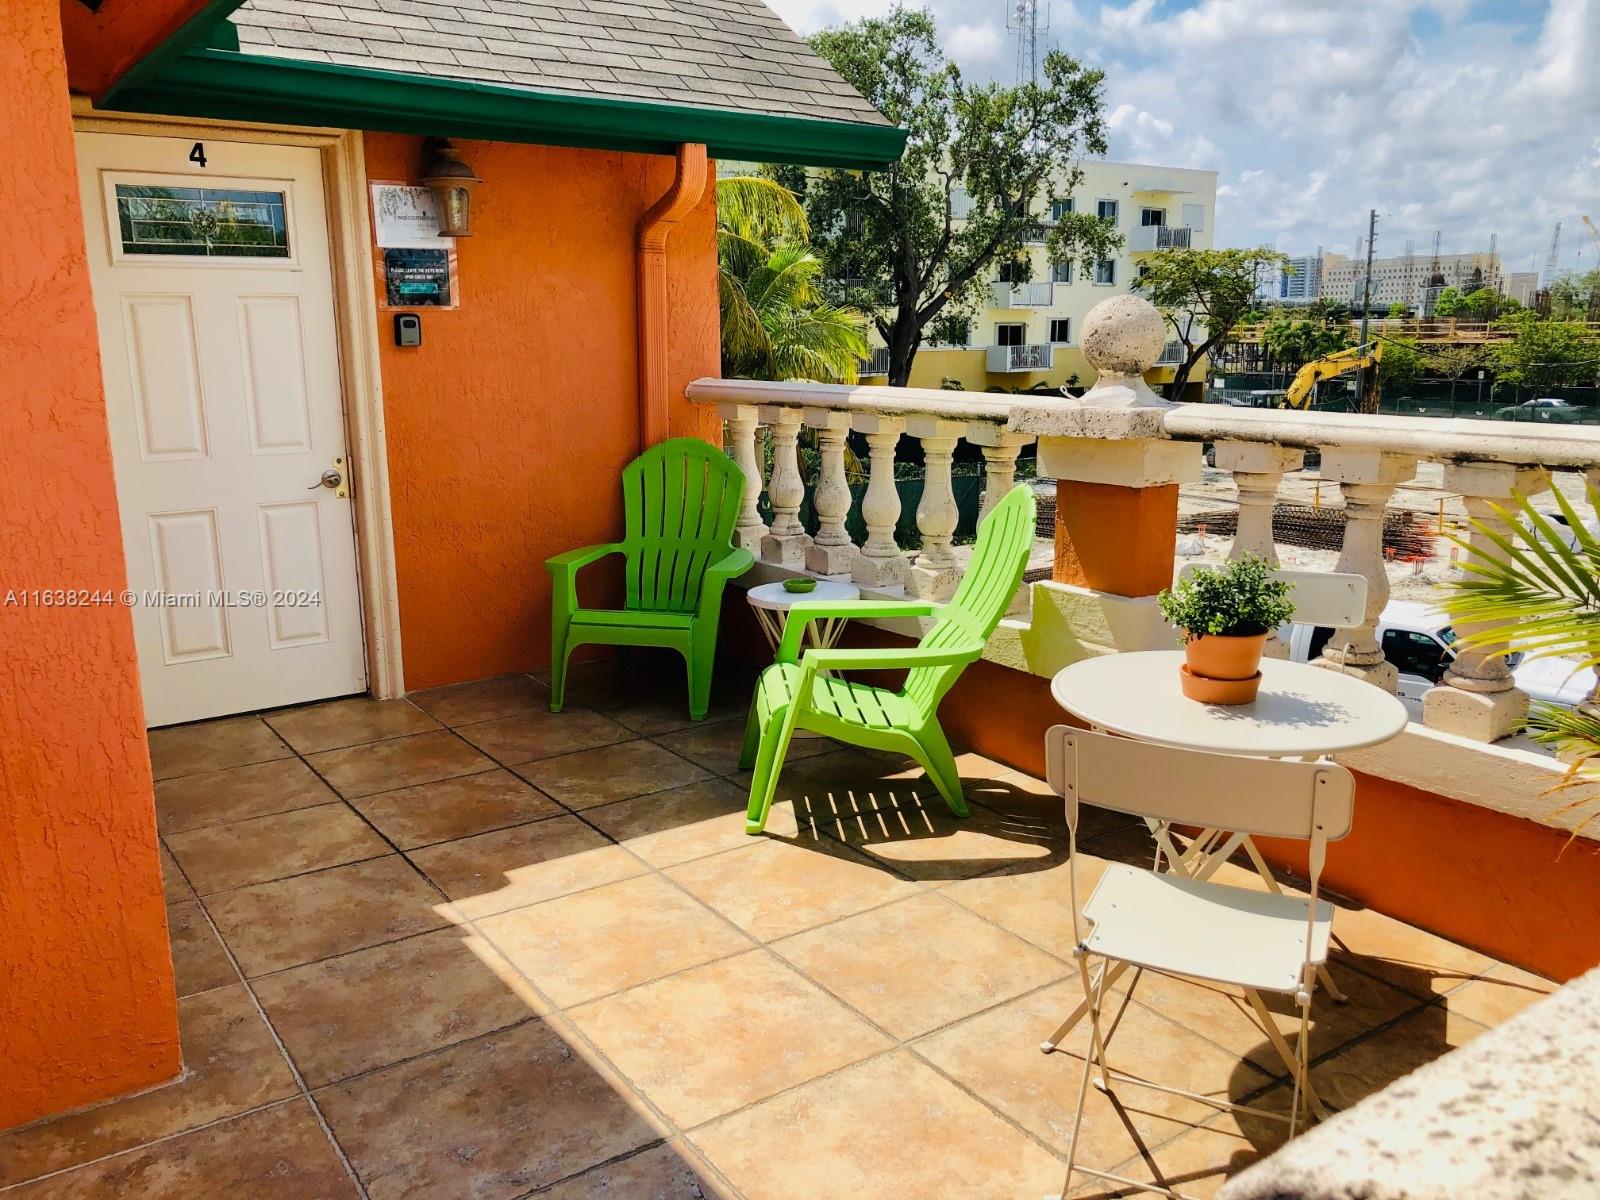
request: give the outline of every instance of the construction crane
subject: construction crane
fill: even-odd
[[[1361,370],[1379,365],[1382,359],[1382,342],[1372,342],[1365,345],[1345,349],[1308,363],[1301,367],[1287,388],[1285,399],[1286,407],[1297,409],[1309,408],[1316,384],[1353,370]]]
[[[1597,229],[1594,223],[1588,215],[1582,215],[1581,220],[1594,242],[1598,253],[1600,253],[1600,229]]]
[[[1545,264],[1543,279],[1544,286],[1548,287],[1554,282],[1558,261],[1560,237],[1563,224],[1559,220],[1555,223],[1551,241]]]

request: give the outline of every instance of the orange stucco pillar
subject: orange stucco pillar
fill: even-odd
[[[1139,409],[1131,411],[1069,412],[1072,436],[1042,433],[1038,445],[1038,474],[1057,480],[1053,581],[1125,597],[1151,597],[1171,584],[1177,525],[1179,483],[1200,477],[1200,446],[1166,440],[1160,430],[1160,410]],[[1058,424],[1059,414],[1046,412],[1046,420]]]
[[[1056,484],[1057,499],[1053,580],[1133,598],[1157,594],[1172,582],[1173,549],[1177,533],[1178,489],[1176,484],[1139,487],[1061,479]]]
[[[0,176],[0,252],[7,314],[0,330],[0,598],[0,1129],[171,1078],[180,1070],[175,1001],[132,624],[116,597],[126,583],[77,180],[58,0],[8,0],[0,10],[0,138],[11,164]],[[57,589],[70,589],[80,604],[57,603]]]

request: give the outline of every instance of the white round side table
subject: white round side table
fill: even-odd
[[[781,581],[754,586],[747,591],[747,598],[774,652],[778,649],[787,620],[788,611],[796,603],[806,601],[852,601],[860,598],[859,588],[852,584],[827,580],[817,580],[815,589],[805,592],[791,592],[785,589]],[[814,648],[830,648],[837,643],[847,622],[847,618],[831,618],[811,622],[806,631],[805,644]]]

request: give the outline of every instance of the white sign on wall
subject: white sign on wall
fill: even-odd
[[[439,235],[440,224],[434,193],[426,187],[389,183],[373,183],[371,187],[376,241],[379,248],[410,248],[449,249],[452,241]]]

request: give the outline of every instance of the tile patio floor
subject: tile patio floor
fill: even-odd
[[[417,694],[405,701],[345,700],[155,732],[151,740],[187,1074],[179,1083],[0,1136],[0,1192],[9,1200],[55,1197],[514,1198],[1034,1198],[1058,1191],[1078,1060],[1036,1049],[1074,1000],[1061,805],[1040,782],[971,755],[961,761],[975,815],[956,823],[906,765],[817,740],[796,746],[766,838],[745,837],[737,756],[748,679],[729,679],[707,723],[686,721],[680,673],[641,660],[579,668],[565,714],[551,716],[541,680],[523,675]],[[1323,1097],[1342,1107],[1520,1010],[1548,984],[1370,911],[1341,910],[1334,972],[1351,1002],[1319,1001],[1313,1048]],[[1126,998],[1111,1060],[1122,1069],[1269,1106],[1284,1103],[1283,1068],[1227,990],[1148,977]],[[1203,1193],[1274,1146],[1278,1126],[1238,1119],[1172,1096],[1127,1089],[1114,1101],[1091,1092],[1084,1161]],[[1148,859],[1149,838],[1129,821],[1100,812],[1087,819],[1089,861]]]

